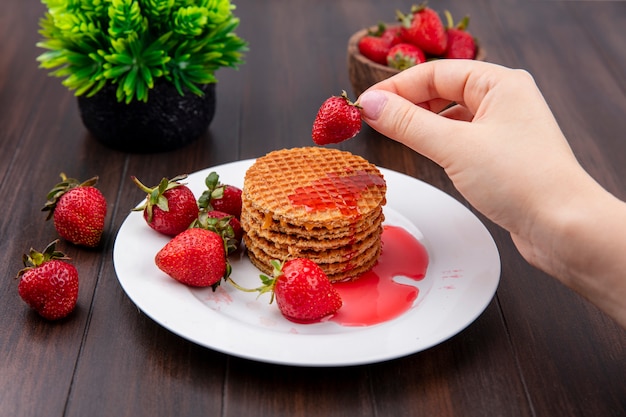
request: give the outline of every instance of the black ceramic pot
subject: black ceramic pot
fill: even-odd
[[[118,102],[116,98],[116,85],[107,85],[92,97],[78,97],[78,105],[81,117],[85,126],[96,139],[108,147],[122,151],[144,153],[169,151],[180,148],[196,140],[206,131],[214,116],[216,99],[215,84],[208,84],[201,86],[205,96],[200,96],[188,91],[182,97],[171,83],[159,82],[150,90],[147,103],[134,100],[128,104]]]

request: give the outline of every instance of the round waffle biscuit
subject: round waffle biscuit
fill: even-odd
[[[287,245],[302,249],[325,250],[338,248],[353,244],[366,238],[375,232],[381,226],[384,216],[381,211],[373,221],[368,220],[354,226],[352,230],[348,232],[336,235],[329,233],[325,235],[313,234],[309,233],[306,229],[292,227],[284,227],[281,229],[289,231],[283,232],[277,231],[271,228],[265,229],[242,211],[241,222],[242,227],[248,234],[257,236],[268,240],[276,244]]]
[[[273,151],[258,159],[247,171],[245,175],[242,199],[255,210],[264,213],[271,213],[274,219],[305,228],[324,227],[333,229],[352,225],[358,218],[366,216],[385,203],[386,184],[382,175],[376,167],[363,158],[337,149],[317,147],[304,147]]]
[[[381,207],[371,211],[368,215],[358,219],[355,223],[344,227],[331,228],[319,226],[306,228],[274,219],[272,213],[264,213],[254,209],[248,204],[244,202],[240,220],[244,229],[253,229],[258,230],[259,234],[269,238],[273,235],[286,235],[293,236],[295,240],[300,238],[325,240],[346,239],[352,238],[356,234],[362,233],[366,229],[370,230],[374,225],[382,223],[384,216]]]
[[[357,242],[345,245],[341,247],[328,249],[320,249],[308,247],[298,247],[291,245],[269,240],[259,236],[252,232],[247,232],[246,243],[247,247],[257,248],[261,250],[271,258],[281,260],[302,257],[308,258],[319,264],[326,263],[339,263],[348,261],[357,258],[368,249],[374,245],[380,244],[380,236],[382,232],[382,228],[380,225],[377,230]]]
[[[266,274],[272,274],[271,261],[275,259],[282,261],[304,257],[315,261],[333,282],[353,279],[370,269],[376,263],[381,251],[381,236],[384,217],[382,207],[385,203],[386,184],[382,175],[376,167],[362,158],[346,152],[328,148],[308,147],[274,151],[258,159],[246,172],[242,196],[241,225],[245,232],[244,240],[249,258],[254,265]]]
[[[370,270],[376,264],[380,254],[381,246],[378,243],[370,248],[359,257],[343,263],[329,264],[318,264],[325,273],[331,282],[342,282],[356,279],[362,274]],[[252,264],[256,266],[261,272],[271,276],[273,269],[270,263],[274,258],[270,257],[265,253],[257,248],[249,248],[247,252],[249,258]]]

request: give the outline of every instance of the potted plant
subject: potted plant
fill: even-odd
[[[234,33],[240,21],[232,14],[235,7],[229,0],[42,0],[49,10],[40,20],[40,33],[43,38],[37,45],[47,50],[37,58],[42,68],[51,70],[51,75],[63,78],[62,83],[76,94],[81,117],[88,130],[100,141],[113,148],[129,151],[142,152],[164,151],[177,148],[197,139],[208,127],[215,112],[215,71],[223,67],[236,68],[241,62],[248,44]]]

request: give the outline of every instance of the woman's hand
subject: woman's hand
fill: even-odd
[[[515,70],[484,62],[460,60],[440,60],[417,65],[371,87],[357,101],[362,107],[363,120],[381,133],[408,146],[442,166],[457,188],[470,203],[490,219],[510,232],[521,254],[532,264],[558,278],[590,299],[615,317],[626,328],[626,234],[626,206],[599,186],[580,166],[532,77],[525,71]],[[624,232],[613,241],[606,242],[606,234],[598,240],[599,232],[613,234],[618,230]],[[623,272],[617,274],[614,266],[607,270],[606,265],[597,265],[599,258],[606,262],[614,262]],[[611,251],[615,246],[619,249],[613,258]],[[600,284],[596,274],[604,275]]]

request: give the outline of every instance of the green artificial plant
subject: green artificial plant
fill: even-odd
[[[199,95],[204,94],[198,86],[216,82],[215,71],[222,67],[235,67],[242,63],[243,53],[247,48],[247,43],[234,33],[240,21],[232,14],[235,7],[229,0],[41,0],[49,10],[40,21],[40,34],[45,38],[36,45],[47,50],[37,58],[41,67],[52,70],[51,75],[64,78],[62,83],[78,95],[92,96],[109,83],[116,85],[117,101],[129,103],[134,99],[147,102],[149,92],[157,79],[162,78],[173,84],[181,95],[187,90]]]

